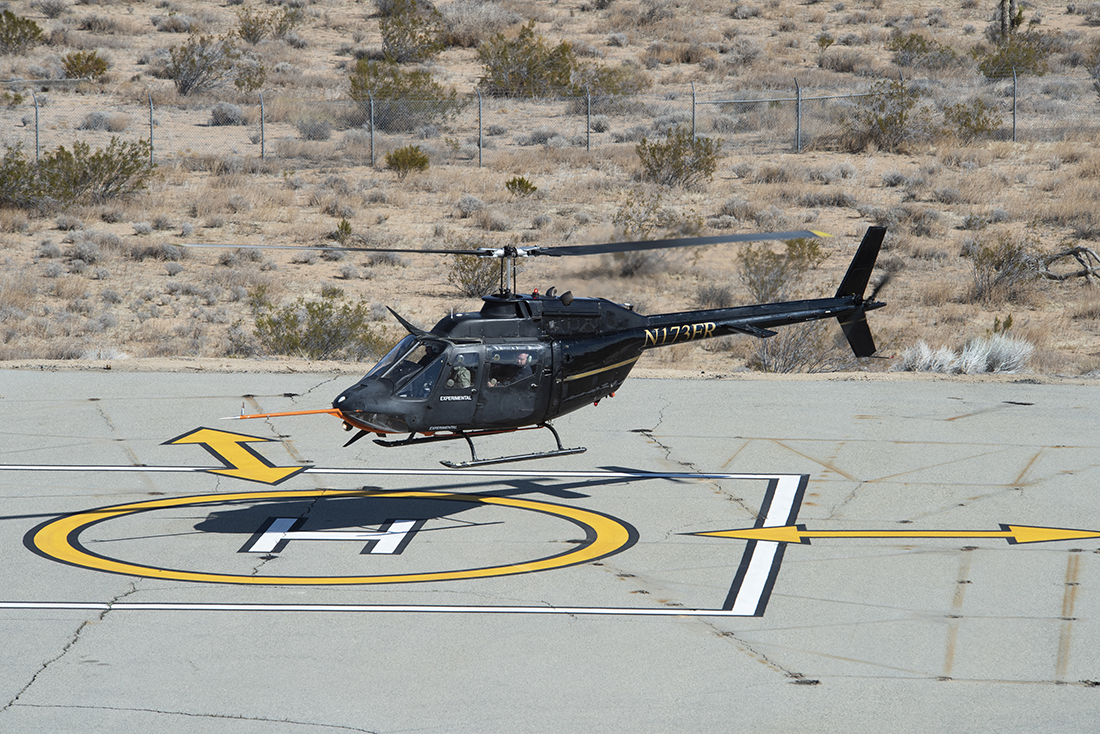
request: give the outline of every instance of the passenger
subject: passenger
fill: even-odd
[[[534,358],[526,352],[522,352],[517,355],[515,364],[494,363],[491,367],[490,378],[487,384],[491,387],[505,387],[517,384],[535,376],[536,362]]]

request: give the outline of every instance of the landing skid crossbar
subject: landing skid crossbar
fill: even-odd
[[[444,460],[440,463],[450,468],[459,468],[515,462],[548,457],[578,454],[586,451],[586,447],[565,448],[556,429],[549,422],[535,426],[494,430],[484,430],[472,432],[458,431],[452,433],[417,437],[412,433],[407,439],[390,441],[376,439],[373,443],[386,447],[393,447],[450,440],[465,439],[471,451],[471,461],[455,462]],[[556,450],[537,452],[486,459],[478,459],[472,438],[483,436],[517,432],[523,430],[536,430],[541,428],[548,428],[554,437],[557,446]]]

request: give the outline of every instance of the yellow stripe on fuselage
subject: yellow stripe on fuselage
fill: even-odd
[[[575,380],[594,375],[634,363],[639,359],[640,355],[624,361],[610,365],[602,367],[598,369],[566,377],[561,381],[566,382]]]

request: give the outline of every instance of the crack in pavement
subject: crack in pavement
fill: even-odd
[[[645,428],[635,429],[631,432],[643,435],[660,449],[664,451],[665,460],[685,468],[688,472],[698,474],[706,474],[695,463],[672,458],[673,447],[664,443],[656,437],[655,433],[663,422],[664,411],[670,406],[666,403],[658,412],[658,419],[653,428]],[[754,519],[758,518],[759,513],[747,505],[741,497],[737,497],[717,482],[709,481],[710,486],[718,493],[726,496],[728,500],[737,504],[749,514]]]
[[[286,724],[355,732],[366,734],[378,734],[377,731],[344,725],[263,717],[248,716],[239,714],[222,714],[163,710],[150,708],[130,707],[96,706],[61,704],[19,704],[26,708],[82,709],[88,710],[148,713],[195,718],[206,718],[261,722],[277,724]]]
[[[788,668],[774,661],[765,654],[754,648],[745,641],[737,636],[736,632],[720,630],[715,622],[700,618],[699,622],[712,629],[717,636],[724,639],[732,640],[736,647],[742,652],[775,671],[780,673],[789,678],[794,682],[804,685],[817,685],[820,681],[813,679],[807,679],[804,674]]]
[[[92,620],[85,619],[78,627],[57,655],[43,663],[26,684],[17,692],[15,696],[0,709],[0,714],[16,705],[28,705],[18,703],[20,698],[31,688],[42,674],[51,666],[66,656],[80,639],[84,629]],[[129,590],[108,601],[108,606],[98,616],[97,621],[103,621],[112,608],[114,604],[124,599],[137,591],[135,583],[131,581]]]
[[[258,571],[270,561],[279,559],[279,555],[274,553],[268,553],[260,557],[261,562],[252,568],[252,577],[258,576]],[[299,514],[297,519],[302,520],[308,519],[317,503],[323,499],[323,496],[318,496],[311,500],[301,514]]]

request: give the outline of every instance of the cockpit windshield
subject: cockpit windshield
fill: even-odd
[[[379,376],[383,373],[405,354],[409,351],[416,339],[417,338],[410,334],[405,337],[396,345],[373,367],[366,373],[365,377]]]
[[[390,351],[365,377],[385,378],[392,381],[396,389],[398,397],[409,398],[425,398],[430,394],[440,374],[447,344],[442,341],[409,335]]]

